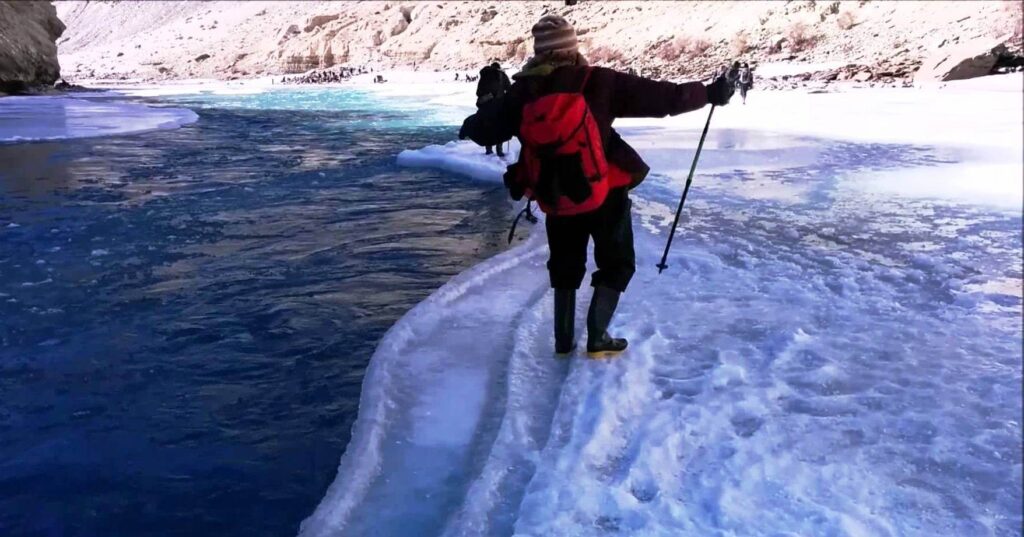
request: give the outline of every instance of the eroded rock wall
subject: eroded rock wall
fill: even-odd
[[[58,50],[55,43],[65,30],[65,26],[59,19],[55,8],[50,2],[40,1],[13,1],[1,0],[0,5],[0,93],[16,93],[43,86],[52,86],[60,77],[60,66],[58,60]]]

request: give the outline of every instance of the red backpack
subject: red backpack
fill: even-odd
[[[605,156],[599,129],[582,93],[592,72],[588,68],[578,91],[570,93],[554,93],[542,96],[524,106],[519,132],[522,147],[513,182],[529,199],[536,200],[543,211],[551,215],[567,216],[590,212],[600,207],[609,192],[609,166]]]

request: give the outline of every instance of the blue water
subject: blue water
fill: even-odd
[[[502,248],[510,209],[501,188],[439,172],[397,169],[393,156],[401,149],[450,140],[453,130],[409,103],[386,111],[366,95],[330,91],[272,93],[262,96],[187,96],[173,99],[198,111],[199,122],[180,129],[129,136],[0,146],[0,423],[0,536],[216,535],[223,536],[291,535],[323,496],[347,442],[356,413],[363,372],[380,336],[397,318],[452,276]]]

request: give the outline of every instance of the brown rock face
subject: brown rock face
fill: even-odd
[[[23,91],[32,87],[43,85],[50,86],[61,77],[55,42],[66,28],[58,18],[54,6],[49,2],[33,2],[2,0],[0,4],[0,92],[9,93]]]
[[[914,76],[915,83],[958,80],[973,78],[990,74],[995,66],[1000,55],[1006,52],[1005,39],[980,38],[952,47],[945,47],[935,52],[923,62],[921,67]]]

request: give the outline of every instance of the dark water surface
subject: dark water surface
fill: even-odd
[[[453,275],[501,249],[510,211],[501,188],[431,171],[396,168],[393,159],[398,150],[451,139],[451,128],[414,126],[415,118],[394,111],[393,123],[356,112],[214,108],[199,109],[200,122],[182,129],[121,137],[0,146],[0,536],[214,535],[218,536],[293,535],[324,494],[350,435],[365,367],[380,336],[402,314]]]

